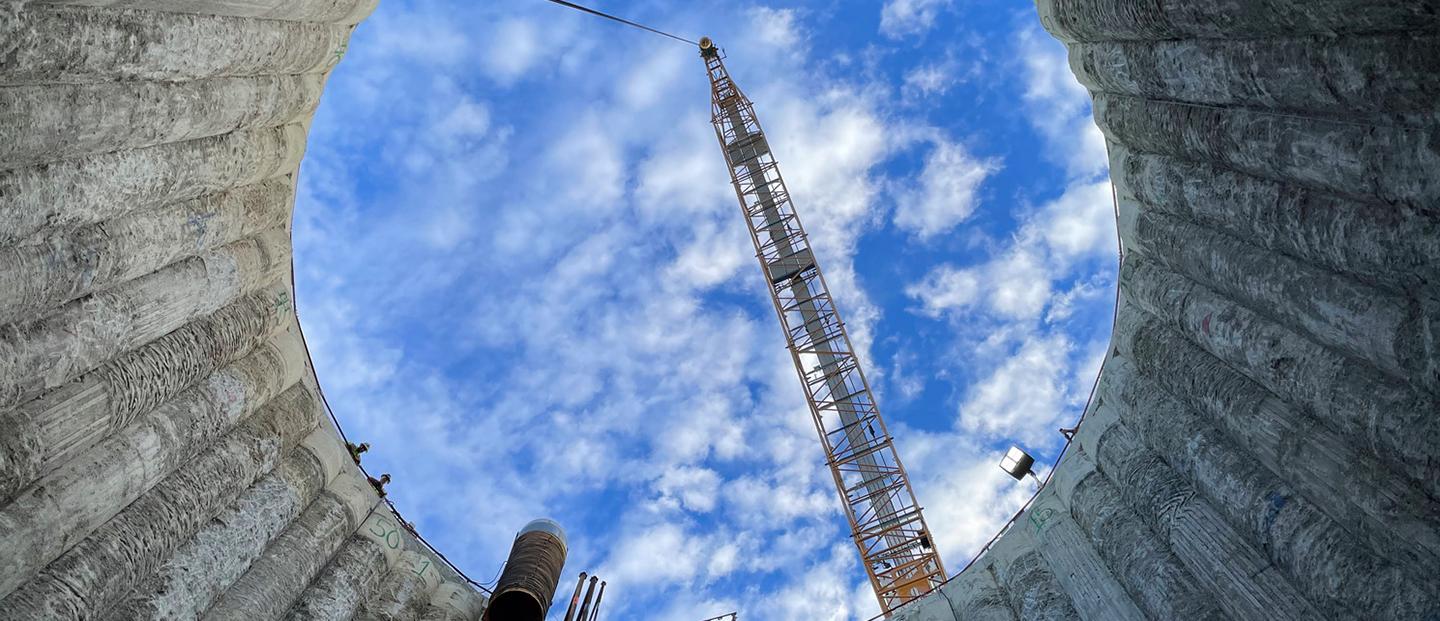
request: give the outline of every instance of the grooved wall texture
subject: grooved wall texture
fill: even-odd
[[[1094,94],[1096,119],[1108,139],[1124,251],[1117,325],[1095,400],[1047,488],[980,560],[933,595],[901,610],[905,619],[1440,619],[1440,168],[1440,3],[1435,0],[1039,0],[1041,21],[1070,47],[1071,69]],[[296,172],[323,81],[375,0],[0,0],[0,619],[275,618],[476,619],[483,600],[413,539],[360,477],[324,412],[291,304],[289,224]]]
[[[1037,0],[1042,25],[1068,46],[1071,71],[1093,94],[1095,119],[1107,139],[1122,247],[1119,306],[1111,347],[1080,429],[1043,491],[978,561],[936,593],[904,608],[897,618],[918,621],[965,619],[1283,619],[1440,620],[1440,277],[1440,3],[1435,0]]]
[[[374,0],[0,0],[0,620],[77,619],[477,619],[485,600],[419,542],[380,499],[350,458],[321,401],[293,308],[289,229],[297,173],[309,123],[328,73],[341,60],[353,27],[374,8]]]

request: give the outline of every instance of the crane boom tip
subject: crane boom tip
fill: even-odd
[[[698,43],[702,57],[708,57],[717,54],[718,50],[711,38],[707,36],[702,36]]]

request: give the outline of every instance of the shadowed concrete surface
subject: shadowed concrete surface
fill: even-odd
[[[1043,26],[1068,46],[1071,70],[1093,95],[1096,120],[1107,139],[1123,250],[1116,327],[1095,396],[1047,486],[974,564],[937,592],[902,610],[899,619],[1440,619],[1440,401],[1440,2],[1335,0],[1299,3],[1282,0],[1210,1],[1038,0]]]
[[[374,8],[374,0],[91,0],[0,3],[0,431],[0,619],[477,619],[484,598],[415,538],[382,501],[351,459],[322,402],[293,308],[289,230],[297,173],[310,119],[329,71],[341,60],[353,26]]]
[[[990,549],[938,592],[901,610],[902,619],[1440,619],[1440,142],[1440,1],[1039,0],[1043,25],[1070,47],[1071,69],[1094,94],[1096,118],[1108,141],[1123,249],[1116,328],[1095,397],[1048,485]],[[407,531],[355,468],[324,408],[293,309],[289,231],[296,173],[323,83],[374,0],[12,0],[0,4],[0,533],[0,619],[477,619],[484,599]]]

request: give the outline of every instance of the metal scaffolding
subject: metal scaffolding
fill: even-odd
[[[707,38],[701,39],[701,55],[707,65],[712,95],[712,121],[797,372],[858,549],[883,612],[887,612],[931,590],[945,580],[945,572],[912,489],[790,197],[750,101],[732,81],[723,62],[724,54]]]

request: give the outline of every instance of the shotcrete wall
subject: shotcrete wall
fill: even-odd
[[[321,400],[293,307],[289,229],[297,173],[309,122],[329,71],[340,61],[353,27],[373,9],[374,0],[103,0],[10,2],[0,2],[0,619],[383,619],[477,619],[484,599],[414,537],[379,497],[349,456]]]
[[[1095,400],[1046,488],[979,560],[935,594],[901,610],[904,619],[1437,619],[1440,610],[1440,291],[1440,2],[1386,0],[1039,0],[1044,26],[1069,46],[1073,72],[1094,93],[1096,117],[1108,140],[1123,248],[1117,325]],[[476,619],[483,599],[405,530],[356,469],[324,410],[293,309],[288,226],[308,120],[355,24],[372,9],[374,0],[0,0],[0,619],[275,618]]]
[[[1440,619],[1440,312],[1440,1],[1038,0],[1041,22],[1069,47],[1071,70],[1093,94],[1095,117],[1108,142],[1123,251],[1116,327],[1094,400],[1045,488],[979,560],[936,593],[903,609],[898,619]]]

